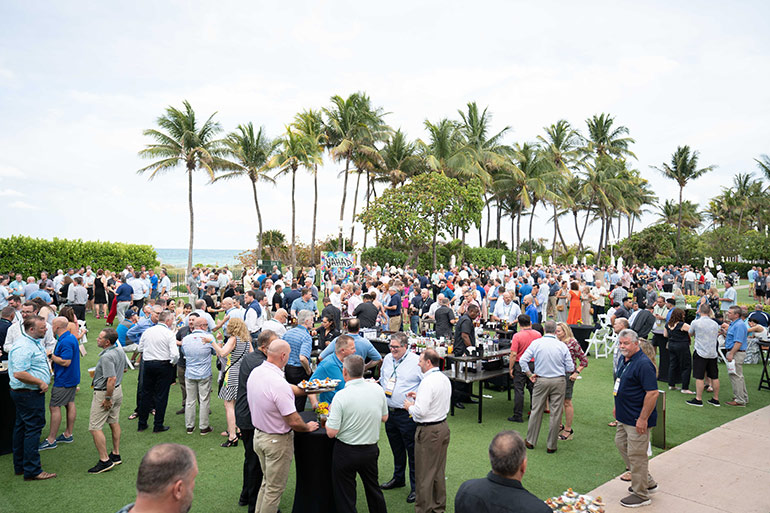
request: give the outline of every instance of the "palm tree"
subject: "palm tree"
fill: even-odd
[[[770,179],[770,156],[762,154],[759,159],[755,159],[761,171],[765,174],[766,178]]]
[[[409,142],[405,134],[399,129],[389,138],[383,148],[379,152],[383,166],[381,170],[382,175],[387,179],[393,188],[403,184],[409,178],[419,173],[422,167],[422,162],[417,152],[417,146],[414,142]]]
[[[554,234],[552,248],[552,258],[555,258],[556,238],[558,234],[566,253],[567,248],[559,227],[559,206],[571,204],[571,198],[565,193],[564,188],[572,176],[572,168],[576,165],[579,155],[578,149],[582,140],[578,132],[565,120],[560,120],[556,123],[544,128],[546,136],[538,136],[544,160],[553,168],[552,181],[548,188],[554,192],[551,202],[553,209]]]
[[[691,151],[688,145],[678,147],[672,156],[671,165],[663,163],[661,168],[652,166],[666,177],[676,181],[679,186],[679,218],[677,224],[677,243],[676,252],[679,257],[681,248],[682,202],[683,190],[687,183],[716,168],[716,166],[709,166],[702,168],[698,168],[699,151]]]
[[[278,260],[280,256],[286,249],[286,237],[280,230],[266,230],[263,234],[263,242],[267,250],[271,260]]]
[[[297,131],[306,139],[308,151],[312,154],[312,158],[308,162],[313,165],[307,169],[313,174],[314,182],[314,195],[313,222],[311,240],[311,262],[315,264],[315,249],[317,218],[318,190],[318,175],[317,177],[318,166],[322,161],[326,135],[323,129],[323,120],[320,112],[311,109],[295,115],[295,120],[292,126]]]
[[[262,218],[257,193],[257,182],[276,183],[266,172],[269,168],[268,164],[278,143],[270,139],[264,134],[264,127],[260,127],[256,134],[252,123],[250,122],[246,125],[239,125],[235,132],[230,133],[225,141],[230,153],[240,164],[238,168],[216,177],[213,181],[227,180],[240,177],[247,177],[251,182],[256,211],[258,220],[257,258],[261,260],[263,251],[263,229]]]
[[[376,153],[373,143],[372,128],[381,126],[383,114],[380,109],[371,109],[369,97],[363,92],[351,94],[346,100],[337,95],[331,97],[332,107],[322,109],[326,117],[325,129],[326,133],[326,143],[334,160],[339,162],[345,160],[343,192],[341,203],[339,223],[339,243],[338,250],[341,250],[342,236],[342,229],[347,193],[347,185],[351,162],[356,155],[368,155]]]
[[[315,152],[314,147],[315,143],[305,138],[302,133],[287,126],[284,136],[280,138],[278,152],[271,161],[271,167],[280,168],[275,177],[291,173],[292,188],[291,189],[292,223],[291,241],[290,245],[291,251],[290,256],[292,269],[296,266],[296,204],[295,200],[296,184],[296,172],[300,166],[311,168],[320,158]]]
[[[170,106],[166,108],[165,114],[157,118],[156,122],[160,129],[145,129],[142,134],[153,139],[155,143],[146,145],[145,149],[139,151],[140,157],[159,160],[137,171],[141,174],[150,171],[149,180],[183,163],[188,176],[189,238],[187,270],[188,274],[192,269],[194,237],[194,220],[192,186],[192,178],[194,170],[203,170],[213,182],[216,171],[237,169],[239,165],[226,159],[228,151],[224,140],[214,138],[222,130],[220,125],[212,119],[217,113],[213,114],[201,124],[197,120],[194,110],[186,99],[183,103],[184,110],[180,110]]]
[[[621,125],[613,129],[614,117],[608,114],[602,113],[603,114],[593,116],[586,120],[588,135],[586,138],[586,145],[582,150],[585,157],[594,158],[599,156],[624,157],[636,157],[629,149],[631,144],[635,142],[631,137],[628,137],[629,131],[627,127]]]
[[[698,205],[688,200],[684,200],[682,204],[682,226],[688,230],[696,230],[702,223],[702,218],[700,212],[698,212]],[[659,219],[655,224],[675,225],[678,222],[679,210],[677,203],[673,200],[665,200],[662,204],[658,205],[659,214],[658,212]]]

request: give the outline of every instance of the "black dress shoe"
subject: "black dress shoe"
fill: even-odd
[[[171,428],[168,426],[160,426],[162,427],[157,427],[153,429],[153,433],[156,433],[168,431]]]
[[[477,399],[473,398],[469,398],[468,400],[464,401],[465,403],[470,404],[478,404],[479,401]]]
[[[148,426],[138,426],[137,429],[138,432],[140,432],[144,431],[148,429]]]
[[[248,501],[249,500],[239,499],[238,504],[238,506],[244,506],[248,505]]]
[[[394,478],[386,482],[381,484],[379,488],[386,490],[404,487],[405,486],[405,482],[399,482]]]
[[[525,445],[527,449],[533,449],[535,448],[534,445],[530,444],[529,442],[525,441]]]
[[[413,491],[407,496],[406,501],[408,503],[414,503],[416,500],[416,493]]]
[[[460,409],[465,409],[465,407],[463,403],[461,402],[456,402],[454,406],[455,408]]]
[[[522,418],[520,417],[516,417],[512,416],[507,418],[508,421],[519,423],[523,423],[524,422]]]
[[[547,449],[547,453],[549,454],[553,454],[553,453],[557,452],[557,449]]]

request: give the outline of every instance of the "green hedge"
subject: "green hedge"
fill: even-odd
[[[159,265],[156,253],[152,246],[111,242],[72,240],[54,238],[53,240],[38,239],[22,236],[13,236],[9,238],[0,239],[0,273],[17,272],[27,276],[38,276],[41,271],[53,273],[58,269],[90,265],[94,270],[101,268],[119,271],[129,264],[137,268],[143,265],[151,268]]]

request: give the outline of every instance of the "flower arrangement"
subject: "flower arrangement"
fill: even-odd
[[[326,402],[320,402],[316,408],[315,411],[320,415],[328,415],[329,413],[329,404]]]

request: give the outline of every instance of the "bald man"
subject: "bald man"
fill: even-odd
[[[61,316],[55,318],[52,323],[52,329],[57,341],[54,351],[49,356],[54,374],[54,382],[51,392],[49,405],[50,415],[50,428],[48,437],[40,443],[39,450],[55,449],[58,443],[72,443],[74,425],[76,418],[75,394],[80,381],[80,356],[78,339],[68,330],[68,320]],[[67,416],[66,421],[66,429],[61,435],[57,436],[62,421],[61,407],[65,407]]]
[[[160,511],[167,513],[187,513],[192,506],[195,481],[198,471],[195,455],[191,449],[183,445],[167,443],[154,446],[145,455],[140,464],[136,481],[137,495],[135,503],[126,506],[117,513],[142,513]]]

